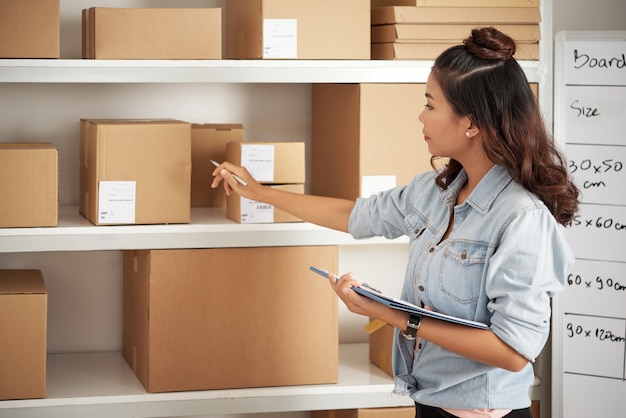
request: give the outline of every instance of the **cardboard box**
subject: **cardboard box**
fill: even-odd
[[[251,175],[259,182],[265,184],[298,184],[305,183],[305,146],[303,142],[235,142],[227,144],[227,161],[247,168]]]
[[[225,58],[272,59],[370,59],[370,0],[230,0],[226,2],[225,15]]]
[[[425,7],[396,6],[392,7],[382,7],[371,9],[371,25],[404,23],[437,24],[445,23],[450,24],[465,24],[470,23],[477,26],[484,25],[515,24],[537,24],[541,21],[539,8],[535,7]]]
[[[311,418],[415,418],[415,407],[396,407],[394,408],[363,408],[357,409],[337,410],[315,411],[311,411]]]
[[[51,144],[42,143],[38,144],[32,143],[30,144],[0,144],[0,178],[4,179],[0,184],[0,227],[39,227],[56,226],[58,222],[58,150]]]
[[[427,144],[422,139],[422,125],[417,118],[423,108],[425,93],[425,84],[313,84],[312,89],[312,129],[311,152],[312,167],[311,194],[354,199],[410,182],[416,174],[432,169]],[[328,167],[337,167],[342,171],[340,176]]]
[[[220,8],[107,8],[93,7],[82,11],[82,58],[99,59],[222,59],[222,13]]]
[[[469,36],[476,25],[472,24],[390,24],[372,26],[371,33],[371,37],[372,43],[383,43],[419,41],[426,42],[447,41],[451,41],[457,44]],[[508,25],[498,25],[497,29],[511,37],[518,42],[538,42],[540,39],[540,31],[539,24],[517,25],[512,24]]]
[[[398,42],[394,43],[377,43],[371,45],[372,57],[373,60],[433,60],[444,51],[450,47],[461,44],[459,42]],[[514,57],[518,60],[539,60],[539,47],[538,43],[517,43]]]
[[[80,145],[80,213],[96,225],[181,223],[190,223],[191,143],[191,124],[174,120],[81,120]]]
[[[39,270],[0,270],[0,342],[0,368],[1,372],[0,385],[0,400],[42,398],[46,397],[46,359],[47,317],[47,293],[42,274]]]
[[[60,54],[60,0],[1,0],[0,5],[0,58],[59,58]]]
[[[371,4],[372,8],[388,6],[407,6],[430,7],[467,7],[468,3],[468,0],[371,0]],[[540,7],[540,0],[471,0],[471,7]]]
[[[302,222],[302,219],[281,210],[271,205],[247,199],[239,195],[233,194],[227,198],[227,217],[235,222],[248,224],[263,223],[279,223]],[[289,184],[285,185],[271,185],[270,187],[295,193],[304,194],[304,184]]]
[[[390,325],[379,320],[373,320],[368,324],[369,344],[369,358],[370,362],[392,377],[394,376],[392,365],[392,358],[394,331],[394,328]]]
[[[193,124],[191,130],[191,145],[192,161],[191,184],[191,207],[226,207],[226,195],[223,187],[211,188],[213,178],[212,173],[215,167],[208,161],[213,160],[220,162],[226,160],[226,147],[228,142],[244,142],[244,127],[240,124]]]
[[[124,253],[123,356],[149,392],[157,392],[336,383],[338,376],[338,351],[337,298],[327,282],[311,275],[309,265],[316,265],[337,271],[337,246],[313,246],[306,247],[221,248],[217,249],[128,251]]]
[[[531,403],[531,413],[533,418],[541,418],[541,413],[540,415],[541,409],[540,401],[535,401],[534,399]]]

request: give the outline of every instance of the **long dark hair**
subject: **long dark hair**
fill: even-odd
[[[443,52],[435,61],[432,71],[445,96],[458,116],[466,116],[479,128],[483,138],[483,148],[490,161],[506,168],[513,179],[542,200],[559,223],[566,225],[571,222],[578,208],[579,191],[569,176],[565,159],[547,132],[537,103],[522,69],[513,56],[516,50],[515,41],[494,28],[473,29],[470,37],[464,40],[462,45],[452,47]],[[437,178],[437,183],[444,189],[456,177],[462,168],[458,161],[451,159]]]

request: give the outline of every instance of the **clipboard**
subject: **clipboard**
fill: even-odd
[[[479,329],[490,330],[490,327],[486,324],[481,322],[465,319],[444,314],[434,311],[425,309],[406,301],[383,294],[381,291],[370,286],[363,282],[360,287],[353,286],[352,289],[359,294],[363,296],[383,304],[393,309],[428,317]],[[329,272],[323,269],[310,266],[310,270],[324,277],[329,278]]]

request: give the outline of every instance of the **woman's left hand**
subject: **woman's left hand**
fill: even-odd
[[[408,318],[408,314],[402,311],[393,309],[383,304],[361,295],[354,291],[352,287],[360,287],[361,283],[354,279],[352,273],[348,273],[338,277],[331,273],[329,273],[329,281],[331,286],[350,312],[366,316],[372,319],[379,319],[395,327],[404,329]]]
[[[348,273],[338,277],[331,273],[329,277],[329,281],[333,289],[346,306],[349,311],[358,314],[368,316],[372,316],[377,305],[382,305],[370,299],[360,295],[353,290],[352,287],[360,287],[361,283],[354,279],[352,273]]]

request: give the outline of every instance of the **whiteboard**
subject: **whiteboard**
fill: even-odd
[[[626,32],[619,31],[568,31],[556,33],[555,60],[554,137],[564,147],[570,172],[582,194],[580,210],[566,233],[576,259],[562,294],[554,298],[553,308],[552,417],[558,418],[617,417],[626,414],[626,50]]]

